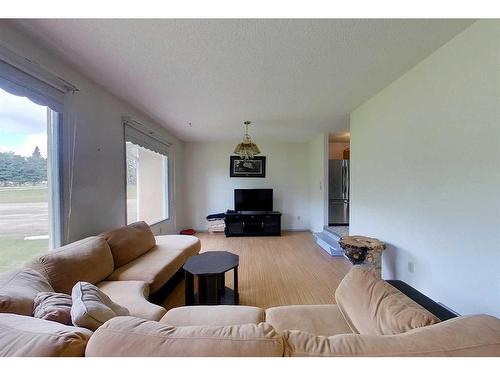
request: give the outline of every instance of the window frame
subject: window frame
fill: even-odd
[[[48,251],[61,246],[68,240],[64,238],[65,230],[68,225],[64,210],[63,173],[63,125],[64,95],[70,92],[74,94],[79,91],[77,87],[59,76],[52,73],[38,63],[18,54],[4,45],[0,43],[0,87],[11,95],[25,97],[35,104],[47,107],[47,119],[46,123],[47,139],[47,182],[49,186],[48,207],[48,227],[49,236]]]
[[[46,176],[47,186],[47,209],[48,215],[47,220],[48,234],[48,242],[46,251],[50,251],[62,246],[63,230],[63,220],[64,216],[62,198],[62,164],[63,159],[62,150],[62,114],[59,112],[44,104],[40,104],[32,100],[32,97],[18,95],[6,90],[0,84],[0,88],[8,94],[16,97],[28,99],[34,105],[46,108],[45,121],[45,130],[47,142],[46,146],[47,148],[46,167],[47,172]]]
[[[63,167],[63,151],[62,139],[63,117],[61,113],[48,108],[47,119],[47,153],[48,160],[47,177],[49,185],[49,198],[48,202],[49,214],[49,251],[59,247],[63,245],[64,221],[63,219],[64,215],[62,198],[63,196]]]
[[[128,225],[127,189],[128,180],[127,175],[127,141],[133,144],[166,157],[166,164],[164,159],[163,165],[164,171],[164,175],[166,176],[167,180],[164,186],[165,201],[164,214],[165,218],[148,224],[152,226],[172,221],[172,201],[171,186],[172,182],[170,150],[168,148],[172,145],[168,142],[163,140],[157,136],[152,136],[153,132],[148,132],[130,124],[131,120],[127,117],[124,117],[122,122],[123,126],[123,149],[124,181],[124,188],[125,224]],[[127,139],[127,127],[128,127],[143,134],[140,135],[146,139],[149,138],[154,142],[161,142],[167,147],[168,152],[158,152],[133,142]],[[138,216],[137,220],[141,220]]]

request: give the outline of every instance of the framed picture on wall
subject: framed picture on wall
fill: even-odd
[[[266,156],[257,156],[253,158],[249,159],[242,159],[238,156],[230,156],[230,177],[253,177],[264,178],[266,169]]]

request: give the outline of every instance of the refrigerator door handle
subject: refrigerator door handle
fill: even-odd
[[[346,199],[346,175],[345,177],[346,172],[345,167],[345,161],[342,161],[342,197],[344,199]]]
[[[342,198],[344,198],[344,172],[343,163],[342,161],[341,170],[341,190]]]
[[[348,200],[349,200],[350,192],[350,172],[349,163],[350,162],[346,161],[346,173],[345,182],[346,190],[345,199]]]

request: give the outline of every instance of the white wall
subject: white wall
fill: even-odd
[[[308,182],[309,190],[310,229],[313,232],[322,232],[324,227],[327,222],[327,194],[328,185],[327,181],[328,155],[328,137],[324,134],[320,134],[308,143],[308,156],[309,178]]]
[[[88,79],[29,37],[21,33],[5,21],[0,21],[1,42],[14,51],[37,62],[46,68],[76,85],[81,90],[73,95],[69,94],[65,98],[63,118],[64,159],[63,172],[64,185],[63,202],[66,216],[69,208],[69,147],[72,143],[73,130],[75,125],[77,129],[77,143],[74,164],[74,176],[72,200],[72,213],[68,232],[63,234],[64,241],[69,242],[125,224],[126,207],[125,200],[125,171],[123,127],[121,121],[121,115],[129,115],[154,129],[173,144],[171,152],[171,170],[175,177],[175,185],[171,186],[171,190],[175,204],[173,216],[170,220],[155,227],[153,231],[166,233],[177,232],[177,222],[180,222],[182,195],[181,185],[182,179],[180,164],[183,144],[145,115],[106,91],[102,87]]]
[[[351,233],[377,237],[390,244],[383,257],[383,278],[402,279],[433,299],[441,302],[462,314],[487,313],[500,316],[500,32],[500,23],[497,19],[475,23],[352,113],[351,120]],[[408,262],[414,263],[414,271],[409,273]]]
[[[228,209],[234,209],[234,188],[274,188],[274,209],[282,212],[282,230],[309,230],[309,221],[308,148],[307,143],[292,143],[266,142],[256,139],[263,156],[266,156],[266,178],[229,178],[229,158],[232,153],[237,142],[185,143],[184,154],[185,188],[185,226],[199,230],[207,230],[206,218],[208,214],[224,212]]]

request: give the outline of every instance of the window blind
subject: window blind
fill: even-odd
[[[4,46],[0,45],[0,88],[14,95],[26,97],[37,104],[46,106],[57,112],[62,112],[63,108],[64,94],[67,92],[73,92],[78,90],[75,86],[43,69],[42,67],[18,55]]]
[[[139,128],[139,125],[134,121],[128,118],[124,118],[123,122],[124,126],[125,141],[130,142],[137,145],[168,157],[170,143],[167,142],[158,137],[154,132]]]

